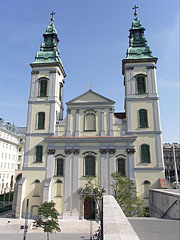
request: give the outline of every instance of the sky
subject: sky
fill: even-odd
[[[67,75],[65,80],[64,95],[64,103],[87,91],[92,83],[92,89],[96,92],[115,101],[115,112],[124,112],[124,91],[122,69],[122,61],[126,56],[126,51],[128,47],[128,42],[129,30],[134,17],[132,8],[136,3],[139,18],[146,30],[145,35],[148,45],[151,49],[154,57],[158,57],[157,70],[157,77],[160,100],[160,107],[161,121],[163,136],[163,143],[179,142],[180,136],[179,124],[180,118],[180,86],[179,53],[179,13],[180,9],[179,4],[179,0],[168,1],[160,0],[152,0],[150,1],[140,0],[42,0],[15,0],[0,0],[1,5],[0,24],[0,30],[1,34],[0,41],[0,115],[5,121],[13,123],[17,126],[26,126],[29,92],[30,92],[31,70],[30,64],[34,61],[36,52],[40,50],[40,44],[44,41],[42,36],[50,22],[52,9],[56,14],[54,23],[60,40],[59,47],[64,68]],[[63,116],[66,117],[66,109]]]

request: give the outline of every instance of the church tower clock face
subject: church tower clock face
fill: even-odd
[[[113,182],[112,174],[117,171],[134,182],[138,196],[144,199],[144,207],[148,207],[149,197],[148,193],[150,188],[159,186],[159,178],[164,178],[164,168],[162,158],[162,140],[159,107],[159,98],[157,86],[156,68],[157,58],[153,56],[144,34],[145,29],[139,19],[135,6],[134,18],[129,32],[129,46],[126,53],[126,57],[122,61],[122,70],[124,78],[125,104],[124,112],[115,112],[115,102],[93,90],[91,85],[89,90],[66,102],[67,110],[66,116],[64,112],[64,90],[64,86],[66,75],[58,46],[59,38],[54,22],[54,12],[51,13],[51,21],[43,36],[44,40],[31,65],[31,89],[28,104],[27,126],[24,163],[22,177],[17,186],[18,190],[17,195],[16,217],[25,216],[25,203],[28,198],[31,205],[29,215],[35,218],[38,212],[38,207],[44,202],[54,201],[61,218],[84,219],[96,218],[96,203],[93,199],[89,200],[86,194],[86,188],[89,177],[95,186],[103,188],[106,194],[114,194],[112,186]]]

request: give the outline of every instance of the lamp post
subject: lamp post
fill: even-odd
[[[178,186],[178,181],[179,183],[178,176],[177,168],[176,159],[176,154],[175,149],[175,145],[173,142],[173,154],[174,158],[173,156],[174,161],[174,165],[175,173],[176,185],[175,183],[177,189]]]

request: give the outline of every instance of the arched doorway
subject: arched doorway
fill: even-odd
[[[88,198],[86,198],[84,202],[84,219],[95,219],[95,203],[94,199]]]

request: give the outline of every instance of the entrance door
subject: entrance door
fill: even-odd
[[[86,198],[84,202],[84,218],[87,219],[95,219],[95,201],[92,199]]]

